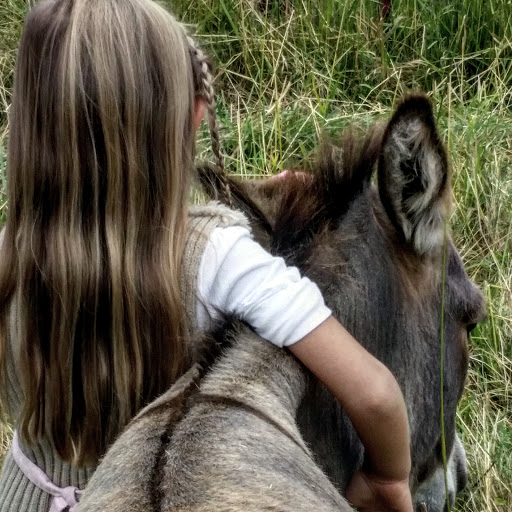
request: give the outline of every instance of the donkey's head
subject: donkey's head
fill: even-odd
[[[468,333],[483,316],[483,300],[481,294],[465,273],[461,260],[446,229],[451,201],[451,193],[446,154],[437,132],[430,104],[424,97],[410,97],[401,104],[384,130],[377,129],[365,138],[344,137],[339,145],[325,144],[311,169],[259,181],[230,183],[233,200],[251,219],[255,237],[270,250],[298,267],[319,285],[333,313],[365,347],[388,366],[401,385],[407,404],[411,428],[412,468],[411,484],[418,510],[442,511],[446,501],[442,456],[444,442],[449,460],[449,498],[453,504],[455,493],[466,484],[466,466],[464,452],[455,432],[456,407],[463,389],[468,363]],[[312,381],[299,416],[305,438],[311,445],[320,463],[335,482],[344,487],[363,458],[362,448],[347,418],[318,383]],[[201,179],[215,189],[215,176],[205,171]],[[371,182],[373,169],[378,162],[378,189]]]

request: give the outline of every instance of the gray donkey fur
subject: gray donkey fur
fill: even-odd
[[[239,325],[229,330],[234,342],[216,360],[201,381],[197,383],[199,372],[195,366],[162,397],[143,411],[115,444],[92,478],[78,511],[114,511],[256,511],[267,510],[296,511],[350,511],[350,507],[315,462],[313,454],[304,442],[295,421],[296,412],[305,390],[305,375],[296,360],[284,351],[277,351],[245,326]],[[168,406],[177,400],[187,403],[183,419],[172,429],[174,409]],[[191,387],[197,384],[199,388],[190,394]]]
[[[436,129],[430,105],[424,97],[412,97],[401,104],[385,129],[361,140],[346,137],[340,146],[326,145],[314,165],[314,173],[250,182],[231,182],[232,199],[246,214],[259,242],[317,282],[334,314],[364,346],[390,368],[402,388],[407,405],[411,432],[412,473],[410,482],[417,512],[442,512],[448,500],[452,506],[457,492],[465,485],[467,471],[464,450],[455,432],[456,407],[463,389],[468,361],[468,333],[483,315],[483,298],[465,273],[459,255],[444,230],[451,198],[446,154]],[[273,347],[244,326],[235,322],[216,334],[210,346],[223,346],[221,354],[206,367],[194,367],[164,395],[140,413],[108,452],[87,487],[77,512],[258,511],[351,511],[342,494],[351,477],[364,461],[364,450],[346,414],[324,387],[283,350]],[[441,313],[443,317],[445,438],[448,456],[448,489],[445,489],[441,454],[440,387]],[[378,160],[378,189],[371,184],[372,170]],[[202,177],[215,187],[215,175],[204,170]]]

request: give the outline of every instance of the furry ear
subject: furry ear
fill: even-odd
[[[451,203],[451,194],[446,153],[436,128],[431,105],[428,99],[422,96],[414,96],[406,99],[396,110],[384,133],[378,171],[379,193],[388,215],[405,240],[419,255],[425,255],[435,250],[443,243],[444,227]]]

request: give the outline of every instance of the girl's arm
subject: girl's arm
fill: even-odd
[[[288,347],[336,396],[349,416],[363,444],[373,473],[357,473],[347,491],[347,496],[362,512],[375,510],[405,512],[412,511],[408,480],[410,465],[408,425],[404,402],[399,387],[389,370],[365,350],[331,315],[317,287],[309,280],[301,277],[297,269],[286,266],[283,260],[272,256],[251,239],[248,231],[242,227],[216,228],[212,233],[203,255],[198,275],[198,323],[201,329],[208,328],[208,317],[215,319],[218,312],[238,315],[251,325],[260,335],[280,347]]]
[[[409,474],[411,469],[408,420],[404,401],[400,388],[390,371],[379,361],[371,355],[331,316],[301,340],[289,347],[292,353],[321,380],[337,398],[350,418],[364,446],[366,455],[370,465],[370,472],[358,472],[347,489],[347,497],[361,511],[381,510],[412,512],[412,503],[409,487]]]

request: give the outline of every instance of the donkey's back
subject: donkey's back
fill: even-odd
[[[91,479],[86,493],[78,508],[78,512],[172,511],[248,511],[277,510],[285,512],[316,511],[351,511],[348,504],[315,462],[312,454],[304,442],[295,422],[296,413],[305,389],[306,378],[299,364],[283,350],[275,348],[244,326],[224,332],[235,340],[212,365],[201,379],[197,368],[193,368],[163,397],[143,411],[116,443]],[[176,421],[175,415],[178,408],[183,416]]]

